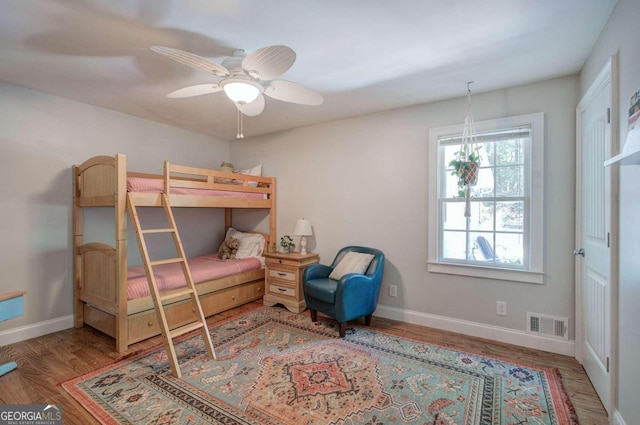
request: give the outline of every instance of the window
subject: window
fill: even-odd
[[[525,282],[543,283],[543,149],[544,121],[542,113],[538,113],[475,123],[481,161],[477,184],[471,188],[470,210],[472,217],[464,217],[465,199],[458,195],[457,177],[451,174],[449,163],[460,149],[463,125],[430,129],[429,190],[429,251],[428,270],[432,272],[455,274]]]

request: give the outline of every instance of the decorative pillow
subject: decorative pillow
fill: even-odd
[[[264,246],[264,238],[261,234],[255,233],[246,233],[240,232],[233,228],[229,228],[226,235],[225,240],[232,238],[238,239],[239,244],[234,258],[239,259],[254,257],[262,257]]]
[[[362,274],[366,271],[374,257],[374,255],[370,254],[360,253],[351,251],[345,254],[329,276],[330,279],[339,280],[345,275],[351,273],[357,273]]]
[[[235,173],[244,174],[248,175],[257,176],[262,176],[262,163],[251,168],[243,170],[237,170],[233,172]],[[258,182],[249,181],[247,184],[254,187],[258,186]],[[234,179],[233,182],[235,184],[242,184],[244,180]]]

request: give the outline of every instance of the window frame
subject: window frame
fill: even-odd
[[[524,231],[526,244],[523,249],[525,257],[524,262],[528,267],[509,268],[507,265],[498,267],[460,261],[446,261],[440,258],[441,254],[440,228],[442,224],[440,218],[440,192],[445,187],[441,180],[449,162],[443,157],[445,149],[440,147],[439,139],[462,136],[464,124],[429,129],[429,171],[428,218],[429,226],[427,270],[431,272],[540,284],[544,283],[543,245],[544,235],[544,112],[535,113],[475,122],[475,129],[477,134],[522,127],[531,127],[531,141],[528,145],[525,154],[525,162],[530,161],[530,174],[525,176],[525,180],[529,182],[529,192],[524,204],[529,206],[528,231]]]

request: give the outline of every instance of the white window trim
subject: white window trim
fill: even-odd
[[[438,139],[444,136],[459,135],[463,132],[463,124],[445,127],[433,128],[429,130],[429,196],[428,217],[429,227],[427,268],[429,272],[450,274],[540,284],[544,283],[543,245],[544,241],[544,139],[544,112],[476,122],[475,127],[477,133],[487,132],[498,129],[523,126],[531,126],[531,177],[540,176],[540,178],[532,178],[530,198],[531,213],[529,235],[529,247],[524,247],[530,251],[530,265],[528,270],[502,268],[446,262],[438,259],[438,191],[441,186],[438,181],[439,175],[439,163],[445,163],[439,158]]]

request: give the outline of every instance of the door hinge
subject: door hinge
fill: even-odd
[[[610,359],[608,356],[606,359],[606,370],[608,374],[610,370]]]
[[[607,235],[607,247],[610,248],[610,232],[608,232]]]
[[[608,107],[606,112],[607,118],[607,123],[610,124],[611,120],[611,109],[609,108]]]

